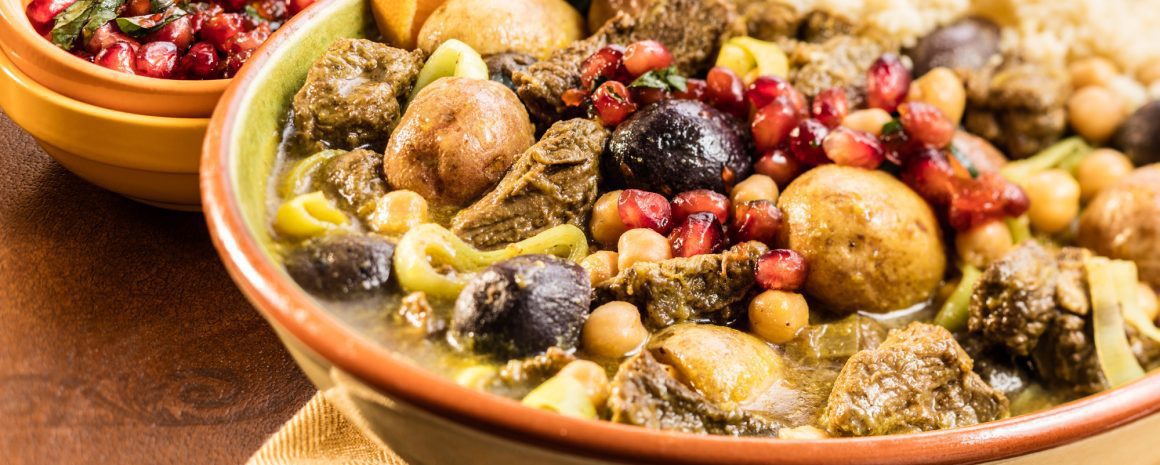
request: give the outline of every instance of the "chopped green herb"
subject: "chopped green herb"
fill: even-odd
[[[124,4],[125,0],[78,0],[57,17],[51,32],[52,42],[63,49],[69,50],[76,41],[79,36],[86,40],[100,27],[116,17],[118,9]]]
[[[902,131],[903,129],[901,122],[897,119],[894,119],[889,122],[883,125],[882,130],[882,135],[885,136],[897,133]]]
[[[682,92],[687,91],[687,79],[678,73],[675,66],[670,66],[660,70],[650,71],[642,75],[632,82],[628,87],[641,87],[654,88],[664,90],[674,90]]]
[[[116,21],[117,27],[123,32],[133,37],[140,37],[156,31],[168,24],[186,15],[185,11],[177,7],[172,7],[163,13],[157,13],[133,17],[117,18]]]
[[[972,178],[978,178],[980,173],[971,161],[965,154],[952,144],[950,147],[950,151],[959,162],[968,172]]]

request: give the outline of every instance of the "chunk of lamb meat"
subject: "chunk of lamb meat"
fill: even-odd
[[[659,362],[649,351],[643,351],[623,363],[611,383],[611,394],[608,401],[608,409],[612,413],[611,421],[654,429],[677,432],[742,436],[776,436],[780,426],[761,416],[734,408],[727,409],[714,404],[698,392],[673,377],[667,367]]]
[[[1032,357],[1036,372],[1050,385],[1057,388],[1067,389],[1079,395],[1086,395],[1102,391],[1107,385],[1096,355],[1091,325],[1084,317],[1057,311],[1047,333],[1043,335]]]
[[[609,134],[599,123],[584,119],[574,119],[554,124],[538,142],[521,155],[495,188],[473,204],[453,216],[451,230],[461,238],[479,248],[493,248],[525,239],[554,226],[572,224],[584,229],[598,194],[599,161]]]
[[[1059,270],[1053,257],[1035,241],[1028,241],[988,267],[976,285],[970,298],[968,327],[971,333],[980,333],[985,340],[1005,347],[1017,355],[1026,356],[1031,353],[1057,312],[1055,308],[1056,285],[1059,278]]]
[[[1071,93],[1070,85],[1063,70],[1008,56],[1000,65],[991,65],[975,71],[965,71],[968,94],[964,125],[967,130],[992,142],[1012,158],[1025,158],[1046,148],[1059,139],[1066,129],[1066,113],[1065,104]]]
[[[1008,399],[985,382],[973,370],[973,361],[947,330],[938,326],[921,323],[913,323],[905,328],[894,332],[877,349],[858,352],[845,364],[835,383],[822,418],[822,427],[833,436],[863,436],[908,433],[967,426],[1002,419],[1010,415]]]
[[[734,13],[731,4],[725,0],[653,0],[641,14],[632,16],[621,14],[611,20],[589,37],[554,53],[546,60],[533,64],[525,70],[514,72],[513,79],[519,94],[540,129],[544,129],[564,116],[567,109],[562,97],[565,91],[581,87],[580,63],[606,45],[613,44],[627,45],[640,40],[652,39],[663,43],[670,50],[679,73],[693,75],[707,70],[712,64],[727,27]]]
[[[500,83],[510,88],[513,92],[518,90],[513,81],[513,75],[518,71],[526,70],[528,67],[537,62],[536,58],[528,54],[513,52],[506,52],[487,56],[485,60],[488,70],[490,80]]]
[[[803,19],[803,15],[799,13],[796,7],[783,0],[734,0],[737,14],[729,32],[732,36],[748,36],[761,40],[773,42],[789,37],[795,37]]]
[[[790,70],[789,79],[796,89],[808,96],[812,97],[828,89],[836,87],[845,89],[853,108],[862,106],[867,72],[874,61],[887,52],[898,52],[898,47],[889,41],[874,35],[837,35],[819,43],[796,41],[781,41],[787,49]]]
[[[677,258],[656,262],[638,262],[615,277],[600,284],[595,289],[597,302],[627,301],[644,310],[647,325],[655,329],[687,321],[721,321],[727,319],[733,305],[744,300],[755,284],[754,272],[758,259],[769,249],[761,242],[745,242],[719,254],[704,254],[686,258]]]
[[[299,142],[307,149],[315,151],[331,148],[349,150],[364,147],[382,150],[401,115],[402,110],[425,59],[422,51],[406,51],[365,39],[343,39],[334,43],[309,69],[305,83],[293,98],[294,124]]]
[[[324,191],[329,198],[336,199],[340,207],[365,219],[369,207],[380,197],[386,194],[389,189],[382,175],[382,155],[368,149],[357,149],[335,156],[323,165],[316,180],[317,187]]]

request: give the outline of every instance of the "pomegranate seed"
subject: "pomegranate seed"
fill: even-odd
[[[77,0],[34,0],[27,5],[25,12],[32,26],[39,34],[43,35],[49,33],[53,28],[56,16],[73,4]]]
[[[83,50],[74,50],[69,53],[73,54],[73,55],[90,62],[90,63],[94,61],[95,56],[92,54],[82,49]]]
[[[315,3],[315,0],[289,0],[288,7],[288,12],[290,16],[294,16],[308,7]]]
[[[604,125],[610,127],[618,125],[637,110],[637,106],[630,97],[628,89],[623,83],[616,81],[606,81],[597,88],[592,97],[593,107],[599,118]]]
[[[190,16],[183,16],[163,26],[155,32],[151,33],[144,38],[146,42],[164,41],[173,43],[178,48],[179,52],[183,52],[188,49],[194,40],[194,32],[192,20]]]
[[[807,110],[805,97],[783,78],[772,76],[760,76],[749,86],[746,92],[746,97],[754,109],[759,109],[764,107],[780,96],[784,96],[789,99],[798,114],[805,115]]]
[[[902,63],[897,55],[888,52],[877,59],[868,70],[867,79],[867,97],[868,105],[873,108],[879,108],[892,113],[902,103],[906,96],[912,79],[910,73]]]
[[[741,204],[736,207],[733,223],[734,229],[733,237],[735,242],[756,241],[768,244],[775,239],[782,226],[782,213],[773,202],[766,200],[756,200]]]
[[[816,119],[831,129],[839,126],[844,118],[849,112],[849,104],[846,92],[840,88],[833,88],[823,91],[815,96],[811,107],[811,115]]]
[[[791,154],[802,164],[810,166],[825,164],[830,161],[826,156],[823,146],[823,142],[829,132],[826,126],[814,119],[805,119],[792,129],[789,135],[789,145]]]
[[[670,233],[670,240],[674,257],[690,257],[696,255],[714,253],[719,251],[723,248],[725,241],[724,229],[714,214],[706,212],[698,212],[688,216]]]
[[[788,97],[780,96],[756,112],[751,123],[751,128],[755,144],[758,151],[764,151],[769,150],[781,144],[789,134],[797,125],[799,121],[799,116]]]
[[[101,66],[117,71],[129,74],[136,74],[134,51],[134,47],[125,42],[115,42],[102,50],[96,56],[94,63]]]
[[[623,56],[624,66],[633,77],[640,76],[650,71],[667,68],[673,64],[673,57],[667,48],[661,43],[655,40],[645,40],[630,44],[626,49]]]
[[[251,52],[262,44],[270,35],[269,23],[262,23],[250,31],[240,32],[226,40],[225,47],[226,52],[232,55],[237,55],[246,52]]]
[[[243,19],[242,15],[235,13],[224,13],[213,16],[206,21],[199,33],[202,40],[213,45],[220,51],[228,51],[227,47],[228,45],[227,41],[234,36],[242,32],[243,28]]]
[[[850,166],[874,170],[881,164],[885,157],[885,151],[880,141],[872,134],[844,127],[837,127],[827,135],[823,142],[823,148],[827,157],[835,163],[844,166]]]
[[[686,92],[677,91],[672,93],[672,97],[676,99],[706,101],[707,85],[705,81],[700,79],[693,79],[691,78],[686,80]]]
[[[581,84],[584,89],[593,89],[603,81],[607,80],[625,82],[629,81],[629,74],[623,63],[624,49],[617,45],[610,45],[602,48],[582,62],[580,66],[581,76]]]
[[[152,9],[151,0],[127,0],[125,3],[125,9],[121,16],[133,17],[131,16],[141,16],[150,14]]]
[[[953,172],[946,155],[936,149],[927,149],[916,153],[907,158],[901,174],[901,180],[933,205],[945,205],[949,203],[953,189]]]
[[[224,13],[224,9],[219,5],[211,3],[198,2],[189,4],[189,10],[192,14],[190,15],[191,19],[191,27],[195,33],[199,33],[209,19],[220,14]]]
[[[262,0],[255,3],[255,9],[260,17],[268,21],[281,21],[287,18],[289,7],[286,0]]]
[[[225,61],[225,77],[230,78],[236,75],[244,64],[251,56],[254,50],[246,50],[236,53],[230,54]]]
[[[908,102],[899,106],[900,122],[910,137],[932,148],[943,148],[949,145],[953,138],[956,131],[955,125],[943,115],[937,107],[923,102]]]
[[[1030,205],[1030,201],[1025,191],[1019,186],[1010,182],[1005,182],[1005,186],[1003,190],[1002,197],[1004,201],[1004,213],[1009,217],[1017,217],[1021,216],[1027,212]]]
[[[194,44],[186,54],[179,62],[179,68],[185,78],[192,79],[215,79],[221,77],[224,68],[224,64],[218,55],[213,45],[207,42],[199,42]]]
[[[952,197],[948,211],[948,221],[955,230],[964,231],[1005,217],[1007,204],[1005,197],[1008,183],[997,174],[988,174],[976,179],[966,179],[954,178]]]
[[[902,128],[901,123],[893,121],[886,125],[880,139],[884,146],[885,150],[886,159],[899,166],[903,166],[912,155],[927,149],[924,145],[917,141],[912,139]]]
[[[675,223],[680,223],[691,214],[698,213],[710,213],[722,224],[727,224],[729,216],[730,204],[729,198],[722,194],[711,190],[699,189],[678,194],[671,203],[672,216]]]
[[[753,165],[756,173],[768,176],[774,180],[780,188],[784,189],[789,183],[799,175],[801,171],[801,167],[798,161],[783,147],[779,147],[764,153]]]
[[[622,191],[618,199],[618,212],[622,222],[628,229],[644,228],[651,229],[661,234],[667,234],[671,228],[672,211],[669,202],[660,194],[634,189],[627,189]]]
[[[158,78],[170,78],[176,68],[178,57],[178,47],[171,42],[160,41],[147,43],[138,49],[136,56],[136,68],[140,75]]]
[[[97,54],[106,48],[117,42],[122,42],[130,45],[135,53],[139,46],[138,42],[121,32],[114,22],[110,21],[96,29],[90,37],[84,43],[84,49],[90,53]]]
[[[246,4],[246,0],[213,0],[213,2],[222,6],[226,11],[235,12],[239,12],[243,10]]]
[[[568,107],[574,107],[582,105],[589,97],[588,93],[580,89],[569,89],[562,94],[561,99]]]
[[[665,90],[651,87],[634,87],[629,89],[632,97],[632,100],[642,107],[670,98],[669,92]]]
[[[755,273],[758,284],[765,290],[795,291],[803,287],[808,273],[808,263],[804,256],[794,250],[784,249],[774,249],[763,255],[757,262]]]
[[[743,119],[747,116],[744,99],[744,85],[741,79],[729,68],[721,67],[714,67],[709,72],[706,78],[706,96],[709,104],[722,111]]]

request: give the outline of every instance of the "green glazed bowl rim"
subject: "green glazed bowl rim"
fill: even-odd
[[[298,76],[290,77],[292,55],[323,39],[326,43],[340,36],[327,31],[347,27],[351,17],[366,21],[370,16],[366,0],[326,0],[311,6],[287,23],[259,49],[229,87],[211,119],[203,151],[201,177],[203,205],[215,245],[234,281],[270,322],[343,371],[353,375],[386,394],[454,422],[515,441],[577,456],[636,463],[756,465],[773,461],[783,464],[840,463],[861,464],[948,464],[977,463],[1017,457],[1065,445],[1119,427],[1160,411],[1160,375],[1155,373],[1127,385],[1040,412],[965,428],[903,435],[815,440],[728,437],[665,432],[599,421],[575,419],[527,407],[513,400],[464,388],[414,364],[363,337],[331,315],[291,280],[272,257],[264,222],[264,202],[246,198],[239,180],[243,171],[257,169],[259,174],[269,175],[270,162],[241,148],[252,137],[277,139],[276,121],[246,118],[263,105],[281,104],[262,93],[264,86],[277,88],[283,98],[301,83],[304,68],[298,67]],[[271,150],[267,139],[261,150]]]

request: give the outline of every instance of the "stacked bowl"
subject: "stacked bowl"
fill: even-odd
[[[49,155],[75,174],[101,187],[151,205],[182,210],[199,210],[198,166],[202,142],[211,113],[229,80],[189,81],[157,79],[125,74],[89,63],[57,47],[37,33],[25,16],[26,0],[0,0],[0,107],[13,121],[31,134]]]

